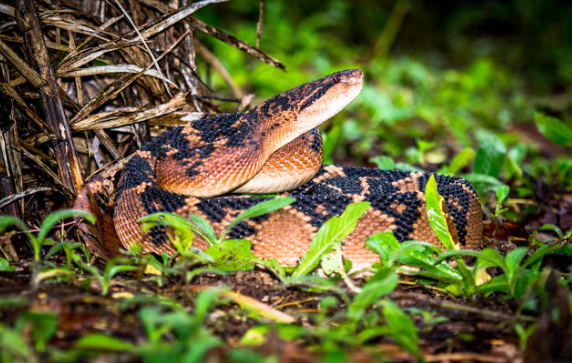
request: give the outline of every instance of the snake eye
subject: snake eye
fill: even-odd
[[[335,75],[337,76],[334,76],[332,80],[333,80],[334,83],[339,83],[341,81],[341,77],[339,75]]]

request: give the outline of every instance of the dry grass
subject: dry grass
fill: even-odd
[[[53,209],[71,205],[78,191],[89,176],[103,169],[109,176],[121,169],[128,157],[162,127],[169,127],[216,112],[216,106],[211,100],[217,98],[197,74],[197,58],[202,58],[204,66],[219,74],[228,85],[229,94],[237,103],[237,110],[247,107],[252,98],[237,86],[218,58],[201,41],[206,37],[214,37],[272,66],[284,69],[284,65],[256,48],[193,17],[194,12],[205,6],[228,0],[203,0],[177,9],[157,0],[126,1],[122,0],[101,0],[56,2],[17,0],[14,6],[0,4],[0,73],[2,130],[0,136],[2,152],[1,208],[8,214],[26,218],[33,226]]]

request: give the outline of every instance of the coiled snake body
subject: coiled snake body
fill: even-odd
[[[316,231],[326,220],[341,213],[349,203],[368,200],[371,204],[354,231],[343,243],[342,251],[345,258],[352,260],[355,268],[366,267],[378,260],[377,255],[365,247],[364,242],[369,235],[384,231],[393,231],[398,240],[422,240],[441,245],[429,224],[426,211],[424,190],[430,174],[423,173],[328,165],[322,166],[322,139],[317,126],[337,113],[357,96],[362,86],[362,73],[358,70],[345,70],[305,84],[276,96],[244,114],[227,115],[193,121],[183,127],[174,128],[153,139],[132,158],[123,172],[115,197],[113,220],[106,216],[98,217],[99,228],[90,230],[91,235],[98,234],[96,241],[87,245],[98,254],[108,255],[121,247],[128,248],[133,243],[142,244],[144,252],[175,253],[163,229],[157,227],[142,235],[138,220],[143,216],[161,211],[174,212],[182,216],[192,213],[199,214],[210,222],[216,233],[220,233],[239,214],[248,208],[270,198],[266,196],[238,195],[229,193],[276,193],[280,196],[293,196],[296,202],[277,211],[239,223],[229,231],[229,238],[244,238],[251,241],[254,254],[260,257],[277,259],[280,264],[293,265],[304,255]],[[445,199],[450,219],[454,223],[458,241],[464,248],[475,248],[480,245],[482,230],[482,216],[479,200],[471,184],[462,178],[436,175],[438,191]],[[97,203],[93,199],[107,184],[98,179],[86,186],[78,198],[76,207],[93,211]],[[194,244],[203,249],[207,244],[196,235]],[[120,243],[111,242],[116,233]]]

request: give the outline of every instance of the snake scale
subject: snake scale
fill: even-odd
[[[322,165],[322,138],[317,126],[337,113],[356,97],[362,88],[363,78],[361,70],[344,70],[305,84],[275,96],[244,114],[223,115],[191,121],[183,127],[172,128],[147,143],[126,165],[116,189],[109,180],[98,178],[87,184],[76,201],[76,207],[95,213],[98,220],[95,228],[84,227],[83,231],[93,252],[107,258],[134,243],[142,244],[144,252],[173,254],[175,250],[168,240],[164,227],[155,227],[143,235],[138,221],[141,217],[160,211],[173,212],[184,217],[194,212],[209,221],[218,235],[235,217],[250,207],[271,198],[267,196],[241,195],[231,193],[275,193],[296,198],[293,203],[274,212],[238,223],[229,231],[228,238],[245,238],[252,242],[253,253],[259,257],[276,258],[282,265],[295,265],[304,254],[317,230],[326,220],[342,213],[349,204],[361,201],[370,202],[370,206],[358,223],[356,228],[343,242],[342,252],[346,259],[352,260],[354,268],[368,267],[380,258],[364,246],[365,239],[372,234],[387,231],[393,232],[398,240],[422,240],[441,245],[430,226],[426,211],[424,189],[431,174],[425,173],[330,165]],[[479,199],[470,183],[459,177],[435,175],[438,191],[444,198],[455,237],[463,248],[478,248],[482,237],[482,214]],[[208,247],[206,243],[197,235],[193,243],[200,248]]]

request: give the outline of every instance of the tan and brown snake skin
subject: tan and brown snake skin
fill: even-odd
[[[317,126],[337,113],[356,97],[362,86],[362,73],[358,70],[346,70],[326,76],[275,96],[245,114],[224,115],[192,121],[185,126],[171,129],[147,143],[127,164],[115,191],[114,185],[108,180],[98,177],[86,185],[78,197],[75,207],[93,212],[97,218],[96,226],[83,225],[81,229],[89,247],[95,254],[110,257],[135,243],[142,244],[144,252],[173,254],[175,250],[168,240],[164,228],[155,227],[143,236],[138,221],[141,217],[160,211],[173,212],[183,216],[194,213],[207,219],[219,235],[239,213],[271,197],[236,194],[231,192],[265,193],[280,192],[277,196],[293,196],[296,201],[280,210],[239,223],[230,230],[228,238],[244,238],[251,241],[254,254],[259,257],[276,258],[283,265],[295,265],[304,254],[317,230],[326,220],[341,213],[348,204],[365,200],[372,203],[354,231],[343,243],[343,256],[354,263],[354,269],[368,267],[380,258],[364,246],[365,239],[376,232],[393,231],[398,240],[423,240],[441,246],[427,219],[424,190],[430,174],[424,173],[328,165],[322,166],[322,139]],[[479,199],[470,183],[458,177],[435,175],[439,193],[444,197],[456,237],[463,248],[476,248],[481,244],[482,228],[482,214]],[[197,235],[194,244],[201,248],[208,247]]]

